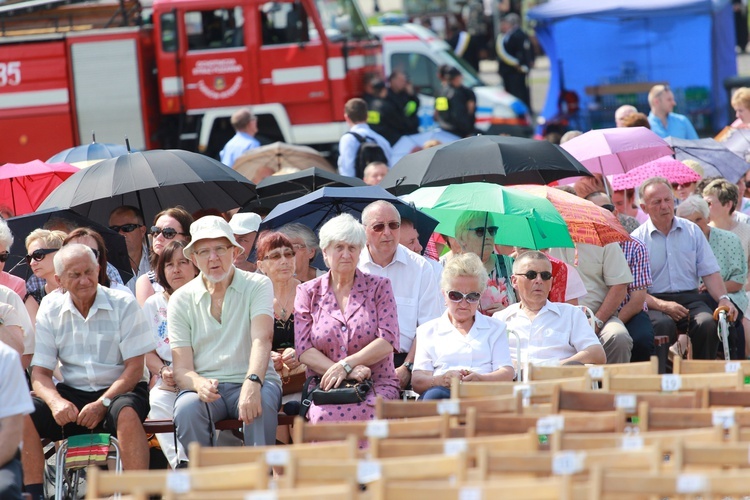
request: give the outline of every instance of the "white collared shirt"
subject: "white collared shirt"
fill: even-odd
[[[124,372],[124,361],[133,357],[145,354],[156,347],[149,325],[134,296],[126,292],[110,289],[97,284],[97,295],[85,319],[73,303],[70,293],[52,293],[44,297],[37,313],[36,344],[32,365],[54,370],[59,359],[65,384],[83,391],[96,391],[109,388]]]
[[[498,319],[505,322],[508,329],[520,335],[521,351],[525,351],[528,361],[533,364],[538,364],[555,360],[566,359],[591,346],[600,344],[583,311],[577,307],[566,303],[553,303],[548,300],[532,322],[521,308],[521,303],[514,304],[494,314],[493,318]],[[512,358],[515,363],[518,344],[515,335],[508,334]]]
[[[18,326],[23,330],[24,350],[25,355],[34,353],[35,343],[35,329],[23,301],[14,290],[0,284],[0,316],[5,326]]]
[[[360,255],[358,267],[362,272],[390,279],[397,305],[398,320],[400,332],[400,352],[409,352],[418,326],[438,317],[443,313],[443,301],[440,295],[439,286],[435,281],[434,272],[423,256],[418,255],[399,244],[397,248],[392,262],[384,267],[379,266],[373,262],[367,246],[364,247]]]
[[[501,321],[487,317],[476,311],[474,324],[468,333],[464,336],[453,326],[446,311],[439,317],[417,328],[417,343],[413,370],[426,370],[438,376],[450,370],[467,370],[481,374],[491,373],[505,366],[513,367],[509,349],[508,336],[505,324]]]

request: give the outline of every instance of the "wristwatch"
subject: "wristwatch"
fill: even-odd
[[[108,409],[110,407],[111,403],[111,399],[106,397],[104,397],[100,399],[102,406],[106,409]]]
[[[344,369],[347,376],[350,375],[353,369],[346,361],[342,359],[338,362]]]
[[[725,299],[729,301],[731,301],[730,297],[726,294],[719,296],[719,301]]]
[[[263,381],[255,374],[251,374],[245,379],[259,384],[262,389],[263,386]]]
[[[402,365],[411,373],[413,370],[413,366],[415,365],[411,362],[407,362]]]
[[[595,316],[593,316],[593,319],[595,324],[597,328],[602,329],[604,325],[604,321],[601,320]]]

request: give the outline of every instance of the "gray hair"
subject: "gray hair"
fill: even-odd
[[[513,273],[515,274],[519,273],[522,266],[526,261],[535,260],[541,260],[545,261],[551,265],[549,258],[543,253],[535,250],[531,250],[523,253],[515,259],[512,268]]]
[[[691,195],[679,204],[676,210],[676,215],[683,218],[696,213],[700,213],[705,218],[709,218],[709,207],[707,202],[699,195]]]
[[[357,246],[361,249],[366,245],[366,237],[363,225],[359,223],[356,219],[349,214],[344,213],[331,219],[322,226],[319,231],[320,246],[323,250],[327,250],[330,245],[336,242],[343,242]]]
[[[319,248],[319,243],[318,238],[310,228],[300,223],[287,223],[277,230],[289,238],[300,239],[304,241],[305,245],[309,248],[315,249],[317,251]]]
[[[8,225],[5,220],[0,218],[0,244],[4,245],[9,251],[12,244],[13,246],[14,239],[13,235]]]
[[[644,196],[645,190],[649,187],[653,185],[660,184],[667,186],[671,193],[671,184],[666,178],[662,177],[652,177],[643,182],[638,189],[639,200],[644,200]]]
[[[387,201],[383,200],[378,200],[373,202],[366,206],[362,212],[361,216],[362,224],[366,226],[371,222],[371,213],[378,208],[385,207],[390,207],[395,213],[398,221],[400,222],[401,218],[400,214],[396,208],[393,204]]]
[[[482,293],[486,289],[487,283],[487,273],[483,263],[477,255],[472,253],[466,253],[453,256],[446,264],[442,273],[440,286],[442,291],[446,292],[451,290],[453,281],[457,278],[463,276],[476,278],[478,283],[478,292]]]
[[[98,261],[92,249],[85,245],[77,243],[72,243],[62,247],[59,251],[56,252],[53,261],[56,276],[62,276],[65,270],[65,265],[67,261],[74,257],[81,256],[88,256],[93,264],[98,267]]]

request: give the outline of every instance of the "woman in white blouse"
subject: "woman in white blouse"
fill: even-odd
[[[442,275],[441,286],[447,309],[443,315],[418,327],[416,338],[416,352],[411,385],[425,400],[450,398],[451,378],[457,378],[463,382],[482,381],[511,381],[514,376],[505,323],[477,312],[480,298],[487,284],[485,267],[479,257],[472,253],[465,253],[454,257],[448,261]]]

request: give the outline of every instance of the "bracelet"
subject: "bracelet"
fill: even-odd
[[[160,377],[162,377],[163,379],[162,373],[164,369],[168,367],[168,365],[164,364],[160,369],[158,373]]]

